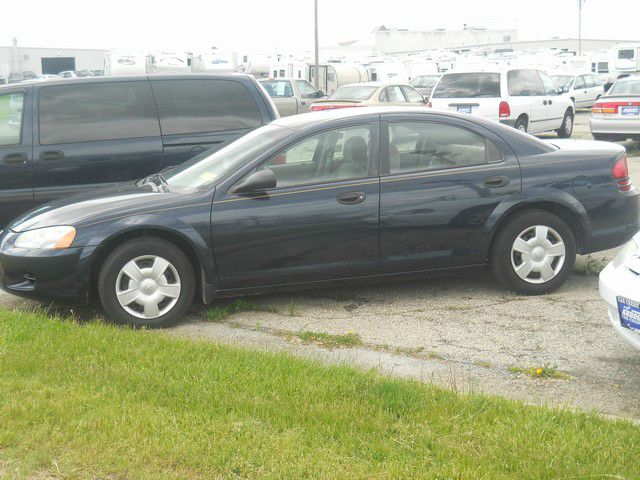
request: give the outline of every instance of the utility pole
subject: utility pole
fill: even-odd
[[[580,57],[582,53],[582,29],[581,24],[582,8],[586,0],[577,0],[578,4],[579,14],[579,26],[578,24],[579,29],[578,40],[579,41],[578,48],[578,53]]]
[[[314,76],[314,85],[316,89],[319,89],[319,54],[318,31],[318,0],[314,0],[314,21],[315,29],[314,55],[315,59]]]

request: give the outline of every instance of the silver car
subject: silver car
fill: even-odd
[[[590,127],[593,137],[597,140],[617,141],[631,139],[640,140],[640,77],[635,76],[618,80],[609,90],[606,95],[602,97],[594,104],[590,121]]]

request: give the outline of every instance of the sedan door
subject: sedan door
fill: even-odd
[[[13,88],[3,88],[0,94],[0,230],[11,220],[33,207],[32,144],[32,116],[30,115],[32,103],[32,87],[15,87]]]
[[[393,115],[386,118],[382,125],[382,166],[380,215],[381,233],[381,256],[383,273],[396,273],[485,264],[490,239],[485,228],[486,221],[502,201],[520,196],[521,178],[516,158],[502,139],[486,129],[464,120],[425,120],[423,116]]]
[[[262,161],[259,165],[216,190],[212,211],[212,229],[213,245],[220,285],[223,290],[240,289],[372,275],[380,272],[379,241],[379,187],[378,164],[379,126],[376,120],[336,124],[298,140]],[[230,193],[231,186],[236,185],[255,170],[270,169],[276,174],[277,186],[265,193],[241,196]]]
[[[590,98],[586,75],[581,75],[576,78],[574,85],[574,96],[576,108],[581,108],[589,106]]]

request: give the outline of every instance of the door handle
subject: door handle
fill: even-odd
[[[364,192],[357,191],[355,192],[348,192],[342,193],[337,196],[337,200],[339,203],[352,205],[361,203],[367,198]]]
[[[552,100],[548,100],[548,104],[551,105],[552,105],[553,101]]]
[[[544,104],[545,106],[548,104],[547,100],[544,100],[543,102],[543,106]]]
[[[495,176],[490,176],[483,179],[483,184],[490,188],[498,188],[506,186],[510,183],[510,178],[506,176],[500,175]]]
[[[44,151],[40,153],[39,158],[44,161],[52,161],[63,160],[65,157],[64,153],[58,150],[53,150],[49,151]]]
[[[8,153],[10,154],[6,154],[3,158],[5,164],[17,164],[21,163],[22,164],[26,163],[28,159],[28,157],[26,153]]]

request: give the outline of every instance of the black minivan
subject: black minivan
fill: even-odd
[[[208,149],[215,150],[279,116],[272,102],[252,76],[239,74],[225,75],[191,75],[169,76],[161,75],[75,79],[4,86],[0,88],[0,229],[16,216],[55,198],[124,181],[137,179],[180,163]]]

